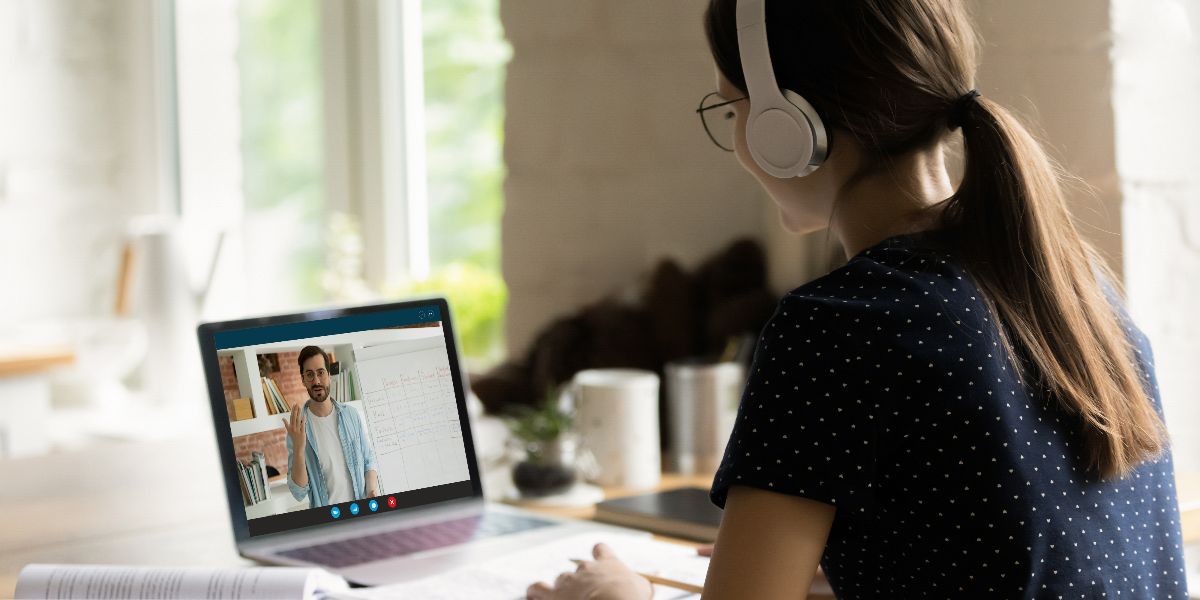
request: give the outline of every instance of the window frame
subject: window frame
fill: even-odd
[[[364,279],[375,289],[399,281],[425,278],[430,274],[429,217],[425,155],[424,96],[421,9],[419,0],[378,1],[368,0],[321,0],[321,40],[324,132],[325,136],[325,196],[327,212],[338,211],[352,216],[359,224],[364,246]]]
[[[400,281],[427,278],[430,272],[429,217],[426,170],[423,44],[420,0],[318,0],[321,87],[323,216],[327,222],[336,213],[348,215],[358,224],[363,246],[361,275],[372,289],[379,290]],[[241,170],[241,123],[223,123],[214,147],[213,132],[189,133],[187,124],[180,122],[196,111],[209,111],[213,103],[226,105],[226,114],[241,115],[241,100],[222,88],[219,98],[183,99],[190,82],[203,79],[181,72],[184,65],[197,69],[238,67],[235,49],[203,57],[199,66],[181,61],[179,39],[190,11],[179,11],[180,0],[161,0],[156,4],[160,17],[155,21],[156,49],[165,53],[155,79],[166,109],[155,118],[164,136],[164,152],[160,154],[161,214],[177,217],[186,227],[230,230],[234,238],[227,249],[237,252],[243,247],[237,240],[247,208]],[[237,155],[236,165],[226,165],[217,173],[190,172],[187,156],[216,152]],[[227,20],[237,13],[238,0],[189,0],[206,2],[200,7],[205,14]],[[231,255],[221,262],[232,267],[248,257]],[[232,283],[240,281],[246,274],[234,273]]]

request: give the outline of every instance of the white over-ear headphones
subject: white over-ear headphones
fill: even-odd
[[[737,34],[742,67],[746,83],[750,107],[746,127],[746,139],[751,156],[764,171],[777,178],[799,177],[813,172],[827,158],[829,139],[825,126],[816,111],[803,97],[789,90],[781,89],[777,83],[770,58],[765,21],[766,17],[765,0],[738,0],[736,10]]]

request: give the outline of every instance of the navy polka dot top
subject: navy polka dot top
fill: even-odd
[[[1005,351],[980,291],[952,258],[910,236],[897,236],[862,252],[842,267],[787,294],[763,329],[733,431],[711,491],[713,503],[723,507],[730,486],[741,485],[818,500],[838,508],[821,563],[838,598],[1187,598],[1179,518],[1170,454],[1142,465],[1123,479],[1103,482],[1088,476],[1081,460],[1078,428],[1048,395],[1022,381]],[[1143,374],[1161,411],[1149,347],[1144,336],[1130,324]]]

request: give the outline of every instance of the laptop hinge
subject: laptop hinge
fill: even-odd
[[[431,522],[435,522],[459,516],[463,517],[484,512],[487,503],[481,498],[473,497],[443,502],[430,506],[410,509],[387,516],[381,515],[351,523],[344,523],[334,527],[325,527],[313,526],[301,530],[267,534],[238,542],[239,551],[260,553],[269,549],[284,548],[300,545],[308,545],[359,537],[367,534],[412,527]]]

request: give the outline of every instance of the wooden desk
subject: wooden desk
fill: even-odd
[[[81,451],[0,461],[0,571],[0,597],[12,598],[19,570],[27,563],[38,562],[232,566],[253,564],[235,553],[214,441],[205,437],[167,442],[147,443],[106,443]]]
[[[142,443],[106,443],[81,451],[0,462],[0,575],[0,598],[12,598],[20,568],[31,562],[99,563],[108,564],[233,566],[255,564],[236,555],[214,441],[206,436],[166,442]],[[550,515],[590,519],[595,508],[575,509],[535,509]],[[664,489],[689,485],[708,486],[706,479],[669,476],[663,482]],[[641,491],[614,489],[607,491],[609,498]]]
[[[254,564],[235,553],[215,442],[207,436],[150,443],[105,443],[79,451],[0,462],[0,598],[12,598],[18,573],[25,564],[36,562],[233,566]],[[1183,522],[1185,540],[1200,539],[1200,509],[1186,512]],[[1200,493],[1200,477],[1180,477],[1180,501],[1186,506],[1197,504],[1184,498],[1187,493]],[[661,487],[665,489],[688,485],[708,486],[707,478],[666,476]],[[591,517],[594,508],[546,510],[547,514],[584,518]],[[608,497],[624,495],[630,490],[607,490]]]

